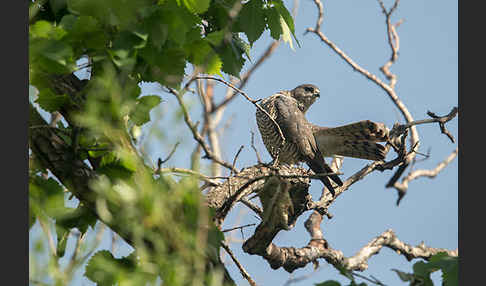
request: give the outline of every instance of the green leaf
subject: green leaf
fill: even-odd
[[[68,238],[70,233],[71,229],[76,228],[83,234],[86,232],[89,226],[94,227],[97,219],[85,206],[79,206],[75,209],[70,209],[64,214],[56,219],[57,247],[57,253],[58,257],[64,256]]]
[[[92,256],[87,265],[85,271],[85,276],[99,286],[114,285],[112,284],[121,285],[152,285],[158,275],[144,271],[144,267],[139,266],[140,262],[138,261],[136,253],[132,252],[129,256],[117,259],[107,250],[98,251],[94,256]]]
[[[44,88],[39,91],[38,97],[35,102],[39,104],[43,109],[49,112],[59,111],[61,107],[70,103],[71,98],[67,95],[60,95],[54,94],[54,93],[51,89],[47,88]]]
[[[263,0],[251,0],[244,4],[243,7],[238,15],[237,26],[246,34],[251,46],[259,38],[265,29],[265,15],[263,7]]]
[[[97,171],[102,174],[104,174],[113,179],[117,178],[122,179],[126,179],[130,177],[136,170],[136,163],[130,155],[112,152],[110,152],[103,156],[100,163],[100,166]]]
[[[458,257],[453,257],[449,256],[446,252],[441,252],[431,257],[428,264],[438,267],[442,271],[443,285],[448,286],[458,285]]]
[[[275,8],[276,8],[283,19],[286,25],[284,25],[281,21],[281,25],[283,30],[284,37],[286,37],[290,38],[291,37],[285,36],[286,31],[285,30],[286,28],[290,32],[297,43],[297,44],[300,48],[300,44],[298,40],[295,35],[295,31],[294,22],[292,17],[290,13],[285,6],[282,0],[275,0],[271,2],[273,3]],[[293,49],[291,44],[289,43],[292,49]]]
[[[64,215],[57,218],[56,222],[56,226],[61,228],[68,229],[77,228],[80,233],[85,233],[89,227],[95,228],[94,227],[97,221],[97,217],[86,207],[81,205],[74,209],[69,209]]]
[[[203,13],[209,8],[210,0],[183,0],[184,5],[185,5],[188,10],[194,13],[199,14]]]
[[[47,21],[41,20],[36,22],[30,27],[29,32],[30,36],[34,38],[48,38],[56,40],[60,39],[68,33],[61,27],[57,26],[58,27],[51,25],[53,24]]]
[[[149,36],[149,40],[153,47],[160,51],[165,44],[168,38],[169,34],[169,25],[161,20],[163,16],[161,12],[157,11],[144,21],[144,29],[148,32]]]
[[[59,183],[52,178],[46,179],[40,176],[30,177],[29,184],[29,196],[42,211],[49,216],[55,219],[60,216],[64,215],[69,209],[64,206],[64,193],[63,189]]]
[[[116,50],[126,50],[127,52],[133,49],[138,49],[143,48],[145,47],[148,36],[147,34],[137,32],[129,31],[120,31],[113,41],[113,49]]]
[[[60,40],[49,39],[40,37],[31,37],[29,41],[29,56],[30,64],[47,72],[59,74],[64,74],[72,72],[76,67],[71,46]]]
[[[395,272],[396,272],[400,279],[405,282],[410,281],[412,281],[414,279],[414,275],[410,273],[408,273],[395,269],[390,269]]]
[[[85,271],[85,276],[95,283],[99,286],[111,286],[117,282],[116,267],[112,267],[116,265],[116,260],[110,252],[106,250],[102,250],[97,252],[96,254],[92,256],[87,265]]]
[[[186,64],[186,59],[184,51],[176,48],[164,49],[161,53],[149,46],[140,51],[140,54],[145,61],[150,64],[150,70],[147,74],[148,78],[142,79],[145,81],[158,81],[163,85],[167,85],[171,87],[177,88],[182,81]]]
[[[132,26],[138,21],[142,11],[154,2],[150,0],[132,0],[128,1],[112,0],[97,1],[95,0],[67,0],[68,9],[74,14],[92,16],[104,24],[112,26],[117,26],[122,29]]]
[[[340,274],[344,276],[352,281],[354,281],[354,277],[352,272],[344,267],[343,267],[339,265],[338,265],[335,267],[339,270]]]
[[[29,28],[30,36],[34,37],[47,38],[49,37],[49,35],[53,28],[51,23],[47,21],[41,20],[35,23]]]
[[[205,39],[210,43],[215,46],[219,46],[221,43],[224,37],[224,32],[223,30],[219,30],[219,31],[212,32],[207,34]]]
[[[186,46],[186,52],[188,55],[188,60],[195,65],[201,67],[204,71],[204,73],[211,74],[219,74],[222,64],[221,60],[217,54],[213,49],[207,40],[200,40],[192,43]]]
[[[33,207],[34,201],[33,203],[30,197],[29,198],[29,230],[36,221],[36,211],[34,205]]]
[[[201,20],[197,15],[191,14],[188,10],[183,7],[179,7],[174,1],[168,1],[161,6],[160,7],[160,12],[157,14],[161,16],[157,20],[163,23],[168,25],[168,39],[179,45],[183,45],[186,41],[187,35],[192,29],[195,26],[201,22]]]
[[[251,62],[250,53],[251,46],[242,39],[236,34],[234,34],[233,37],[233,41],[239,51],[242,51],[247,57]]]
[[[234,76],[239,77],[239,73],[245,61],[243,57],[241,57],[241,55],[236,54],[232,48],[231,45],[229,45],[225,47],[220,55],[223,63],[222,65],[222,69],[224,72]]]
[[[74,15],[70,14],[68,14],[63,17],[60,22],[59,25],[61,27],[67,31],[68,31],[72,30],[74,26],[77,21],[78,17]]]
[[[159,96],[151,95],[147,96],[144,96],[138,99],[136,104],[135,107],[130,114],[130,118],[136,125],[141,126],[149,121],[150,121],[150,110],[151,110],[158,105],[159,105],[162,100]]]
[[[68,238],[70,233],[69,229],[64,229],[66,228],[58,227],[56,224],[57,242],[56,253],[58,257],[62,257],[64,256]]]
[[[280,20],[281,18],[280,14],[276,7],[269,7],[266,11],[265,9],[268,28],[270,29],[270,34],[273,39],[278,40],[280,39],[280,37],[283,33],[283,31]]]
[[[102,29],[100,24],[96,18],[89,16],[80,16],[74,24],[73,23],[72,29],[70,34],[70,38],[74,40],[76,44],[81,45],[89,49],[101,49],[106,46],[108,41],[103,30]]]
[[[334,280],[330,280],[316,284],[313,285],[317,286],[340,286],[342,285],[338,282]]]
[[[280,22],[282,29],[282,39],[283,41],[288,43],[291,49],[295,51],[290,33],[290,30],[287,24],[282,16],[280,16]]]
[[[422,261],[419,261],[413,265],[414,274],[418,276],[426,278],[429,277],[430,279],[430,273],[431,273],[436,271],[440,269],[434,265],[430,263],[426,263]]]
[[[66,8],[66,0],[51,0],[49,1],[53,11],[57,18],[58,17],[59,17],[58,13],[64,14],[63,13],[69,12],[65,10]]]

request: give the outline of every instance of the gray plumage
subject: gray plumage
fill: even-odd
[[[277,128],[272,120],[264,112],[257,108],[256,115],[257,124],[265,146],[274,160],[278,157],[278,164],[293,164],[304,162],[316,173],[328,173],[334,171],[325,163],[324,156],[338,155],[373,160],[383,160],[386,154],[385,147],[374,142],[387,140],[388,131],[385,126],[369,121],[365,121],[334,128],[321,127],[308,122],[304,114],[320,95],[319,87],[311,84],[302,84],[290,91],[282,91],[264,99],[260,104],[275,121],[279,126],[285,138],[285,142],[282,146],[282,139]],[[320,179],[334,196],[334,189],[329,179],[330,178],[341,187],[343,183],[337,175],[332,175]]]

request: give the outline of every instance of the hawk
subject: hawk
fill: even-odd
[[[289,91],[281,91],[262,100],[260,105],[267,113],[257,108],[256,115],[256,121],[266,149],[278,164],[296,164],[304,161],[314,173],[329,173],[333,171],[323,158],[335,155],[372,160],[383,160],[387,154],[384,146],[377,143],[386,141],[388,137],[388,130],[383,123],[377,123],[367,120],[338,127],[331,128],[318,126],[307,121],[305,114],[309,108],[320,96],[320,91],[317,86],[310,84],[303,84]],[[335,192],[330,179],[340,186],[344,185],[337,174],[319,178],[334,196]],[[277,123],[285,140],[284,145],[278,127],[274,124]]]

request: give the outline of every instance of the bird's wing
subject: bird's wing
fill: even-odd
[[[277,110],[277,118],[276,120],[279,125],[286,140],[296,145],[300,154],[304,160],[315,173],[323,173],[334,172],[326,163],[319,149],[313,134],[312,125],[307,121],[303,112],[298,107],[297,102],[293,98],[285,96],[280,96],[275,99],[275,106]],[[334,196],[334,190],[327,176],[320,179],[331,192]],[[329,177],[340,186],[344,185],[336,174]]]

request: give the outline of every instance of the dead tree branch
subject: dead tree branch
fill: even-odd
[[[229,247],[225,242],[222,242],[221,244],[222,246],[231,258],[235,264],[238,268],[242,276],[248,281],[251,286],[257,286],[256,282],[255,282],[241,264],[236,258],[235,256]]]
[[[398,205],[406,192],[407,191],[409,182],[417,179],[421,177],[435,178],[441,171],[455,159],[458,153],[457,147],[445,160],[440,163],[433,169],[429,170],[421,169],[413,171],[403,178],[401,182],[396,182],[390,187],[394,187],[399,192],[399,197],[397,201],[397,205]]]
[[[229,87],[233,88],[236,91],[242,95],[249,101],[258,109],[266,114],[271,120],[276,127],[282,140],[282,144],[283,146],[285,142],[285,138],[281,129],[277,122],[270,116],[266,110],[261,107],[258,103],[261,99],[259,100],[255,100],[251,98],[244,92],[240,89],[236,87],[232,84],[224,80],[211,76],[200,76],[196,78],[203,79],[208,79],[218,81],[223,83]]]
[[[318,259],[323,259],[337,268],[344,268],[349,271],[365,271],[368,267],[368,260],[374,255],[378,254],[383,247],[387,247],[404,256],[408,260],[420,258],[427,260],[432,256],[440,252],[445,252],[451,256],[458,256],[458,250],[450,250],[439,248],[434,248],[426,246],[423,242],[415,247],[399,240],[391,228],[372,240],[358,251],[354,256],[349,257],[345,257],[342,252],[331,248],[329,244],[324,238],[320,226],[323,217],[317,212],[313,212],[307,221],[305,222],[305,226],[311,237],[307,246],[301,248],[287,247],[279,247],[272,243],[266,236],[275,236],[275,233],[261,233],[259,238],[261,242],[269,242],[265,245],[259,245],[258,248],[248,248],[246,241],[243,247],[246,252],[262,256],[270,265],[274,270],[283,267],[289,274],[296,269],[304,267],[309,263],[316,263]]]
[[[400,24],[392,25],[390,21],[390,18],[392,14],[397,8],[399,1],[395,1],[393,7],[389,10],[386,9],[381,1],[379,1],[381,7],[386,16],[386,20],[388,32],[388,40],[391,46],[392,51],[392,55],[389,61],[381,69],[390,81],[389,85],[384,82],[375,75],[363,68],[354,61],[343,51],[321,32],[321,26],[323,21],[324,13],[322,2],[319,0],[314,0],[318,11],[318,16],[315,28],[308,28],[305,33],[310,32],[314,34],[323,42],[328,46],[350,66],[354,70],[361,74],[384,90],[388,96],[399,110],[401,112],[407,123],[413,122],[413,118],[408,109],[395,92],[396,76],[389,71],[389,67],[397,60],[399,48],[399,37],[394,28]],[[407,152],[407,155],[400,167],[396,172],[394,177],[399,178],[417,153],[413,152]],[[419,136],[416,127],[412,126],[411,128],[410,145],[418,149]]]
[[[183,112],[184,117],[184,121],[191,131],[194,139],[198,142],[203,149],[205,153],[205,158],[212,160],[234,172],[238,174],[238,170],[233,167],[230,163],[224,161],[214,154],[197,130],[197,125],[193,123],[190,117],[186,106],[183,101],[182,97],[175,89],[169,88],[170,93],[175,95]]]

